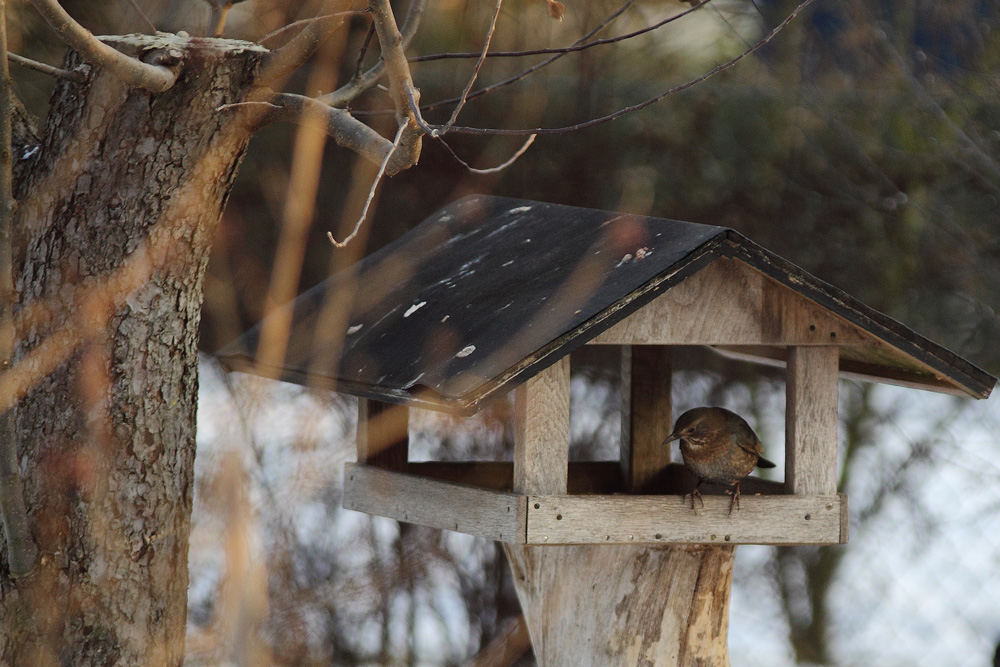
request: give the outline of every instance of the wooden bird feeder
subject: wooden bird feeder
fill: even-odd
[[[283,360],[256,349],[266,320],[218,353],[227,366],[359,396],[358,462],[345,469],[344,507],[402,521],[470,534],[504,542],[540,665],[555,665],[724,664],[727,608],[733,549],[736,544],[831,545],[847,542],[847,497],[837,493],[838,378],[844,376],[981,398],[988,396],[997,380],[973,365],[727,228],[495,197],[469,197],[443,208],[403,237],[303,295],[271,320],[292,318],[292,333]],[[695,513],[684,496],[693,482],[661,443],[671,429],[671,349],[705,345],[724,354],[787,368],[785,482],[746,479],[740,509],[730,514],[728,496],[708,493]],[[622,441],[619,461],[569,462],[570,351],[584,344],[622,346]],[[515,445],[513,462],[408,462],[408,407],[473,414],[486,402],[515,390]]]

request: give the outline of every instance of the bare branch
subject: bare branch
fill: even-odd
[[[761,39],[732,59],[715,67],[701,76],[667,90],[657,96],[640,103],[620,109],[610,114],[570,126],[553,128],[511,129],[489,128],[453,127],[449,131],[465,134],[486,135],[498,135],[561,134],[584,129],[608,122],[655,104],[668,96],[692,87],[733,66],[768,43],[789,23],[796,18],[799,13],[815,1],[813,0],[804,0],[780,23]]]
[[[64,42],[82,55],[85,60],[107,70],[121,80],[131,85],[156,93],[162,92],[170,88],[177,79],[178,72],[163,66],[148,64],[124,54],[98,40],[91,32],[78,23],[54,0],[29,0],[32,4]]]
[[[381,59],[362,75],[353,77],[349,82],[337,90],[318,98],[320,100],[332,106],[343,106],[375,85],[385,75],[385,59]],[[401,32],[403,37],[401,48],[405,51],[415,34],[419,26],[426,0],[412,0]]]
[[[383,160],[375,177],[362,211],[351,233],[342,241],[338,242],[333,236],[331,232],[327,233],[329,239],[336,248],[345,248],[358,233],[363,223],[367,216],[369,208],[376,192],[377,188],[380,183],[393,154],[399,146],[404,136],[407,124],[400,125],[390,150]]]
[[[310,97],[286,93],[273,95],[268,102],[250,102],[257,104],[267,104],[268,108],[262,121],[261,125],[277,122],[300,122],[303,115],[311,114],[323,121],[326,132],[339,146],[349,149],[375,164],[383,164],[393,152],[393,145],[374,130],[352,116],[348,111],[331,107]]]
[[[496,83],[469,94],[466,99],[471,100],[517,82],[565,56],[568,51],[564,53],[559,53],[509,78]],[[636,0],[627,0],[621,7],[611,14],[596,27],[574,42],[574,46],[586,43],[593,36],[605,28],[614,20],[622,14],[633,4]],[[427,104],[421,107],[421,111],[431,110],[449,104],[457,103],[461,98],[454,97]],[[368,112],[357,112],[357,116],[382,115],[393,112],[390,111],[372,111]],[[687,13],[687,11],[672,18],[674,20]]]
[[[434,130],[430,135],[434,137],[437,137],[447,132],[449,128],[453,126],[465,104],[468,96],[476,80],[488,53],[491,42],[502,5],[503,0],[497,0],[494,13],[492,17],[490,25],[485,38],[483,47],[472,74],[461,94],[459,102],[454,109],[448,120],[442,128]],[[419,117],[419,109],[414,112]]]
[[[266,61],[259,78],[259,83],[264,86],[273,86],[303,65],[319,46],[323,39],[344,24],[346,17],[365,12],[341,11],[327,14],[309,21],[301,32],[285,44],[271,52]]]
[[[584,41],[593,31],[583,38],[566,47],[513,51],[500,51],[487,53],[486,58],[504,58],[554,54],[564,54],[582,51],[598,46],[617,43],[654,31],[687,15],[710,3],[712,0],[706,0],[683,11],[669,17],[657,23],[629,33],[614,37],[600,39],[588,42]],[[481,54],[473,52],[457,52],[453,53],[430,54],[411,57],[409,62],[426,62],[447,59],[465,59],[478,58]],[[611,18],[615,18],[633,2],[629,2],[598,27],[603,28]]]
[[[442,144],[455,160],[472,173],[483,175],[497,173],[511,166],[518,158],[524,154],[533,143],[537,135],[531,134],[520,148],[505,162],[495,167],[482,169],[472,167],[459,156],[444,139],[440,137],[436,137],[438,141]]]
[[[30,59],[11,52],[7,54],[9,61],[24,67],[55,77],[68,79],[82,84],[86,79],[85,74],[78,70],[66,70]]]
[[[389,0],[370,0],[374,24],[382,51],[382,59],[385,64],[390,86],[389,93],[394,103],[397,121],[401,126],[405,125],[404,119],[416,120],[419,116],[419,108],[414,108],[413,100],[419,101],[419,91],[414,87],[408,63],[403,48],[403,38],[398,28]]]
[[[12,259],[12,221],[15,208],[12,183],[12,116],[14,109],[14,99],[7,58],[0,58],[0,327],[4,332],[0,342],[0,366],[4,373],[8,372],[13,355],[14,343],[13,317],[14,294]],[[17,457],[18,440],[15,428],[14,406],[0,411],[0,513],[6,538],[9,570],[12,577],[19,577],[29,574],[34,568],[38,559],[38,549],[31,534],[24,499]],[[0,54],[7,52],[6,22],[6,0],[0,0]]]

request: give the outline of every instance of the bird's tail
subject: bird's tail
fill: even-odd
[[[762,457],[758,456],[757,467],[760,468],[775,468],[776,464]]]

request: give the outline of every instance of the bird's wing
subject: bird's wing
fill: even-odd
[[[744,421],[740,420],[730,425],[731,435],[733,441],[744,450],[750,453],[760,456],[762,453],[762,445],[756,434],[750,426]]]

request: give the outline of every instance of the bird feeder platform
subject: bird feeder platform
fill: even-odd
[[[470,197],[449,205],[388,246],[302,295],[217,354],[228,367],[359,396],[357,463],[346,467],[343,503],[349,509],[503,542],[538,663],[544,667],[728,665],[726,639],[735,544],[839,544],[847,541],[848,499],[837,492],[838,378],[850,377],[981,398],[988,396],[997,380],[974,365],[755,244],[732,229],[495,197]],[[739,508],[730,513],[730,497],[702,484],[702,504],[687,496],[696,482],[661,443],[671,431],[671,359],[703,345],[721,354],[786,368],[784,480],[743,479]],[[570,352],[583,344],[621,346],[622,430],[619,459],[598,463],[569,461]],[[408,426],[411,407],[468,415],[514,390],[514,462],[409,462]],[[258,347],[269,326],[281,332],[290,320],[291,336],[280,353]]]
[[[516,544],[837,544],[847,541],[847,497],[837,493],[837,379],[844,376],[983,398],[989,394],[996,380],[973,365],[727,228],[494,197],[469,197],[444,208],[403,237],[303,295],[218,353],[227,366],[360,396],[357,464],[347,466],[343,506],[359,511]],[[709,492],[691,509],[693,480],[659,443],[671,429],[670,354],[687,346],[707,346],[722,354],[787,368],[785,482],[747,479],[738,510],[729,513],[730,497]],[[623,346],[622,454],[618,462],[586,463],[569,462],[569,353],[582,344]],[[467,414],[514,389],[516,438],[513,463],[414,463],[407,460],[408,406]],[[275,361],[256,350],[264,327],[291,317],[292,331],[284,358]]]

